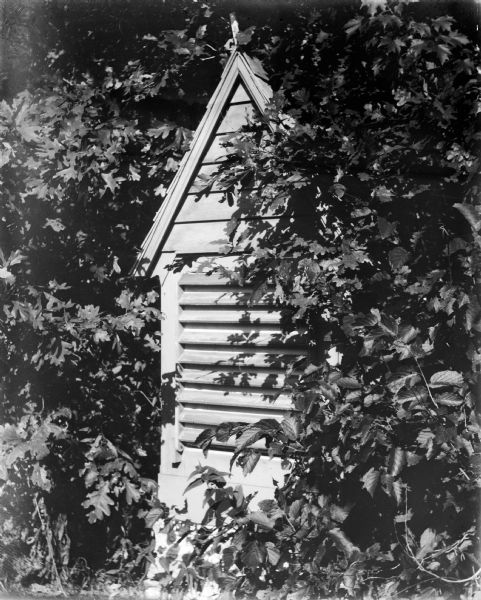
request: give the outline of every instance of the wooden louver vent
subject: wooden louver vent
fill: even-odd
[[[296,332],[285,334],[281,326],[282,314],[272,307],[272,300],[269,294],[250,305],[251,289],[232,284],[229,280],[211,275],[187,273],[180,278],[179,302],[180,386],[177,396],[177,439],[179,446],[192,444],[203,429],[228,421],[251,423],[263,418],[280,418],[290,407],[289,397],[283,392],[287,368],[302,359],[306,354],[304,337]]]

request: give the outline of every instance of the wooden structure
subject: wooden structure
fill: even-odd
[[[262,114],[272,93],[260,63],[236,50],[231,55],[192,142],[190,149],[184,158],[142,247],[136,267],[137,273],[159,276],[161,281],[162,337],[161,361],[163,416],[159,486],[160,499],[168,504],[182,507],[187,499],[187,516],[195,521],[203,516],[203,490],[198,488],[183,496],[190,475],[197,465],[206,463],[224,471],[229,471],[230,450],[229,443],[210,449],[206,460],[193,442],[204,428],[227,421],[255,422],[261,418],[280,418],[289,405],[288,397],[279,394],[286,366],[304,353],[292,337],[285,339],[280,323],[281,315],[270,306],[268,295],[258,300],[254,306],[248,303],[251,290],[231,284],[230,280],[205,273],[212,265],[230,263],[221,250],[227,241],[226,227],[235,208],[222,200],[223,192],[214,188],[199,198],[199,193],[229,151],[222,143],[243,126],[256,112]],[[272,479],[282,477],[279,462],[262,456],[260,464],[246,479],[234,467],[232,483],[243,483],[245,491],[257,490],[259,499],[272,493]],[[189,260],[179,273],[168,268],[178,257]]]

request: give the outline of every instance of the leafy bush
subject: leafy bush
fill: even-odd
[[[156,492],[154,479],[158,469],[159,383],[158,379],[159,327],[158,291],[155,281],[145,281],[127,276],[143,231],[147,228],[157,201],[155,189],[166,186],[190,136],[190,131],[167,121],[152,120],[139,126],[138,101],[151,93],[149,77],[141,77],[137,65],[130,65],[116,78],[110,70],[100,86],[87,79],[57,83],[52,89],[22,94],[0,106],[2,185],[2,246],[0,271],[3,315],[1,339],[2,381],[1,473],[1,508],[6,528],[18,530],[23,547],[35,558],[37,576],[49,576],[85,557],[93,568],[115,566],[141,572],[142,548],[150,545],[150,533],[141,520]],[[108,524],[98,523],[108,516]]]

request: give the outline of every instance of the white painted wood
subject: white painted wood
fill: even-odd
[[[256,392],[247,389],[244,391],[239,390],[232,392],[228,392],[230,405],[237,408],[243,407],[248,408],[261,408],[264,410],[274,409],[279,410],[286,410],[290,409],[292,405],[290,397],[284,394],[279,394],[277,390],[264,390],[261,392]],[[225,406],[227,393],[223,390],[188,387],[184,387],[179,391],[178,398],[179,403],[192,405],[195,404],[204,405]]]
[[[236,104],[229,106],[224,117],[215,132],[216,135],[234,132],[238,132],[243,127],[254,121],[256,112],[255,106],[251,102],[243,104]]]
[[[279,351],[269,353],[260,351],[240,352],[235,347],[225,351],[218,351],[209,349],[209,351],[193,349],[185,347],[178,360],[185,365],[213,365],[220,368],[224,367],[233,366],[280,369],[284,370],[293,365],[300,362],[304,357],[304,349],[290,349],[291,353]]]
[[[163,315],[160,323],[161,333],[161,362],[160,366],[161,374],[162,421],[161,428],[161,446],[160,450],[161,460],[161,473],[162,465],[176,463],[179,459],[177,439],[178,431],[175,421],[168,416],[172,410],[172,406],[178,361],[181,349],[179,343],[179,337],[181,328],[178,318],[179,307],[178,298],[178,282],[181,274],[171,272],[168,267],[175,258],[175,254],[163,253],[154,273],[159,275],[161,279],[161,308]]]
[[[216,180],[212,183],[213,179],[219,168],[219,164],[208,164],[206,165],[201,165],[197,172],[192,184],[189,186],[188,193],[198,193],[208,189],[210,191],[218,191],[224,189],[220,182]]]
[[[206,323],[217,323],[224,324],[241,322],[247,324],[279,324],[281,317],[281,312],[273,310],[266,306],[264,310],[259,309],[251,310],[227,310],[217,307],[212,307],[213,310],[184,309],[179,316],[180,322],[184,324],[201,322]]]
[[[182,345],[189,344],[216,346],[238,346],[271,347],[279,349],[283,345],[305,347],[305,340],[298,334],[293,334],[289,336],[284,335],[280,330],[267,330],[251,328],[244,328],[239,327],[226,329],[201,328],[186,327],[181,334],[179,341]]]
[[[221,190],[220,191],[212,192],[201,196],[196,193],[187,195],[175,220],[176,223],[183,222],[201,222],[215,220],[228,220],[237,212],[237,207],[229,203],[225,198],[225,192]],[[284,213],[267,208],[263,212],[262,216],[267,218],[272,217],[281,217]]]
[[[240,411],[231,410],[227,412],[219,407],[219,410],[200,408],[190,408],[182,407],[180,414],[180,419],[183,425],[187,427],[189,424],[211,426],[217,426],[227,421],[248,423],[252,424],[262,419],[275,419],[280,420],[286,412],[273,409],[268,411],[255,410],[251,409]]]
[[[250,59],[245,55],[236,51],[230,57],[220,81],[208,105],[206,113],[197,129],[192,142],[190,151],[185,155],[170,187],[166,197],[143,244],[133,271],[139,274],[150,274],[155,267],[155,262],[159,253],[165,247],[165,239],[190,183],[205,151],[210,138],[231,96],[234,86],[240,81],[246,88],[257,110],[263,115],[267,103],[272,95],[272,91],[263,78],[262,70],[255,60]]]
[[[168,263],[177,255],[220,255],[229,243],[228,224],[234,208],[219,202],[219,181],[215,180],[211,191],[197,202],[191,191],[200,192],[210,181],[229,151],[223,144],[226,140],[225,132],[237,131],[257,113],[262,115],[271,92],[260,64],[235,51],[231,57],[194,138],[190,150],[184,158],[142,248],[136,267],[136,273],[157,273],[162,279],[161,306],[164,316],[162,323],[162,368],[164,409],[162,431],[161,472],[159,478],[160,498],[170,504],[182,505],[182,492],[193,469],[205,459],[193,443],[204,427],[230,420],[253,423],[260,418],[280,418],[290,406],[290,398],[282,392],[285,381],[285,367],[299,361],[305,351],[305,341],[300,334],[285,335],[280,326],[281,313],[272,308],[272,292],[250,305],[252,290],[226,278],[212,277],[201,274],[211,269],[212,258],[200,260],[182,274],[166,271]],[[257,470],[246,480],[235,467],[233,480],[247,484],[247,490],[271,490],[270,473],[283,477],[278,464],[263,457],[261,470]],[[231,454],[214,448],[208,451],[207,464],[228,470]],[[288,227],[289,219],[256,214],[258,228]],[[189,508],[188,517],[198,519],[202,516],[201,499],[195,489],[196,505]],[[232,265],[234,258],[218,256],[218,263]],[[243,221],[232,242],[246,225]],[[263,448],[265,442],[259,441],[254,447]]]
[[[240,82],[237,86],[230,102],[231,104],[234,103],[239,103],[252,101],[248,94],[244,85]]]
[[[221,257],[216,257],[205,262],[203,270],[192,269],[183,273],[179,283],[183,288],[191,286],[200,286],[205,287],[220,286],[223,290],[226,285],[230,289],[233,287],[239,287],[238,283],[229,276],[223,275],[215,271],[215,265],[221,265],[227,268],[235,269],[235,267],[232,263],[228,264],[222,262]],[[239,289],[249,289],[244,287],[243,287]]]
[[[239,467],[233,466],[231,477],[227,477],[228,485],[235,487],[241,484],[244,495],[255,493],[251,506],[254,511],[261,499],[272,498],[272,491],[273,479],[281,483],[286,472],[282,469],[280,460],[275,458],[261,457],[256,469],[246,477],[242,476],[242,471]],[[173,472],[162,474],[159,478],[159,497],[169,506],[176,505],[182,507],[185,501],[187,505],[187,512],[179,514],[177,518],[184,519],[189,518],[196,522],[200,522],[204,516],[206,508],[203,502],[204,498],[205,486],[199,486],[184,494],[188,481],[184,475],[178,475]],[[223,472],[230,472],[230,453],[223,450],[210,450],[206,459],[200,449],[188,448],[184,451],[183,458],[187,470],[192,473],[197,466],[207,464]]]
[[[179,442],[185,445],[183,457],[195,448],[195,443],[198,437],[206,428],[206,424],[200,423],[196,425],[192,424],[180,425]],[[231,437],[228,441],[222,443],[218,442],[214,442],[213,444],[215,448],[224,448],[230,450],[230,455],[235,443],[235,438]],[[264,440],[260,440],[248,446],[251,448],[265,450],[266,446]],[[226,421],[230,420],[230,416],[226,415]],[[191,471],[188,475],[189,475],[193,472]],[[179,503],[177,500],[177,506]]]
[[[245,291],[241,289],[236,290],[216,289],[210,289],[199,291],[189,291],[193,288],[184,288],[179,301],[182,306],[186,306],[191,305],[199,307],[204,306],[241,306],[258,307],[264,305],[269,305],[269,301],[273,294],[270,294],[258,299],[253,303],[251,303],[252,295],[252,290]]]
[[[233,140],[236,134],[220,134],[222,135],[217,135],[212,138],[211,142],[206,154],[202,160],[202,164],[213,162],[220,162],[226,159],[228,155],[233,153],[234,150],[232,146],[229,146],[229,142]]]
[[[263,371],[257,370],[230,370],[227,368],[209,368],[205,369],[183,368],[180,378],[180,382],[184,385],[201,384],[222,387],[233,387],[243,389],[258,388],[283,389],[286,379],[285,374],[277,370]],[[226,398],[226,404],[229,404],[229,398]]]
[[[191,223],[175,223],[167,240],[164,247],[164,251],[174,251],[178,254],[193,254],[222,253],[226,246],[242,249],[243,245],[239,241],[249,222],[245,220],[241,220],[231,243],[228,231],[229,221],[220,220]],[[267,231],[276,227],[287,228],[289,224],[289,217],[272,218],[258,219],[250,237],[249,242],[254,245],[265,236]]]
[[[166,242],[164,249],[168,251],[175,251],[179,254],[203,254],[211,252],[219,252],[221,248],[229,244],[228,237],[226,233],[226,229],[228,221],[210,221],[212,222],[174,224],[171,233]]]

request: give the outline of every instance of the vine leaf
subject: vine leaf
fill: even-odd
[[[363,483],[363,486],[371,496],[373,496],[377,486],[379,479],[380,473],[372,467],[364,475],[361,479]]]
[[[252,472],[255,467],[259,461],[260,457],[260,453],[255,451],[250,451],[244,458],[242,462],[243,475],[245,476]]]
[[[144,517],[146,525],[148,528],[152,528],[154,525],[159,519],[163,518],[165,514],[165,510],[162,508],[152,508]]]
[[[388,253],[389,262],[391,263],[392,267],[396,269],[401,267],[405,265],[409,258],[409,253],[403,247],[397,247],[393,249]]]
[[[264,558],[266,550],[256,541],[252,541],[247,545],[243,554],[243,561],[246,566],[251,568],[255,568],[259,566],[262,562]]]
[[[137,486],[127,478],[123,478],[124,483],[125,487],[126,500],[128,505],[131,505],[133,501],[135,503],[139,501],[141,496],[140,492]]]
[[[444,371],[440,371],[432,375],[430,379],[430,387],[443,387],[453,385],[451,386],[461,387],[463,384],[463,378],[461,374],[455,371],[446,370]]]
[[[436,544],[437,537],[435,531],[430,528],[426,528],[423,532],[420,538],[420,548],[416,555],[417,560],[422,560],[428,553],[432,551]]]
[[[462,213],[465,218],[469,223],[474,231],[477,233],[481,230],[481,212],[479,208],[473,205],[467,204],[455,203],[453,206]]]
[[[391,451],[390,462],[390,472],[393,477],[396,477],[401,471],[404,465],[405,461],[405,452],[402,448],[396,447]]]
[[[91,524],[104,518],[104,516],[110,516],[111,512],[110,507],[115,504],[111,497],[109,495],[109,484],[105,481],[100,487],[87,495],[87,499],[81,504],[85,508],[92,508],[88,515],[88,519]]]
[[[345,553],[348,558],[359,552],[359,548],[353,544],[351,540],[347,536],[340,528],[334,528],[329,531],[329,534],[333,539],[337,547]]]
[[[436,402],[440,405],[452,407],[459,406],[463,403],[463,399],[458,395],[451,392],[445,392],[440,395],[436,397]]]
[[[255,511],[248,514],[248,519],[254,523],[266,529],[272,529],[274,526],[274,521],[267,516],[264,512],[260,511]]]
[[[280,551],[276,548],[273,542],[267,542],[266,545],[267,558],[272,565],[275,566],[277,565],[280,559],[281,555]]]
[[[299,418],[293,415],[287,417],[281,422],[281,426],[286,436],[292,441],[296,441],[299,435],[300,431],[300,423]]]

